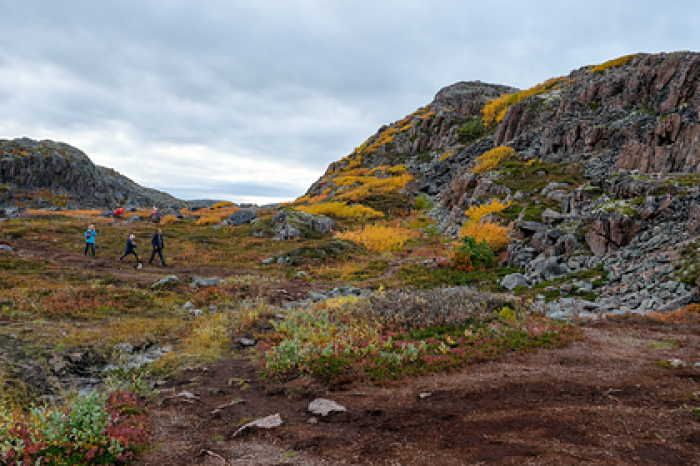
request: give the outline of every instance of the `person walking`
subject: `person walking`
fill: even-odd
[[[97,233],[94,225],[90,225],[84,235],[86,237],[85,244],[84,256],[87,257],[88,251],[90,249],[92,250],[93,258],[96,257],[95,248],[95,237]]]
[[[123,256],[119,258],[119,262],[122,262],[125,257],[130,254],[132,254],[136,257],[137,264],[140,264],[140,261],[136,252],[136,248],[137,246],[133,240],[135,239],[135,235],[131,234],[127,240],[126,246],[126,250]]]
[[[162,266],[166,266],[166,264],[163,257],[164,239],[161,229],[158,229],[156,233],[152,237],[151,242],[153,249],[152,254],[149,261],[149,265],[152,265],[154,259],[156,254],[158,254],[161,260]]]

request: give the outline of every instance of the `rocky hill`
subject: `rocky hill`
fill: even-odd
[[[511,206],[493,217],[504,224],[510,224],[515,234],[502,264],[519,268],[520,272],[507,276],[502,283],[503,288],[534,287],[543,293],[538,298],[547,300],[550,314],[564,317],[576,312],[594,316],[606,313],[664,311],[697,300],[696,281],[700,273],[700,241],[696,241],[700,227],[700,122],[700,54],[692,52],[629,55],[595,66],[586,66],[522,92],[506,86],[466,81],[441,89],[429,105],[392,124],[383,127],[347,157],[330,165],[324,176],[312,185],[302,202],[359,202],[369,205],[390,195],[428,196],[435,206],[427,214],[436,220],[440,231],[455,238],[467,217],[464,210],[498,200]],[[474,170],[480,156],[490,157],[493,149],[503,146],[513,155],[490,171]],[[601,274],[586,281],[576,278],[598,269]],[[387,185],[403,187],[392,193]]]
[[[0,139],[0,207],[13,208],[18,206],[46,207],[53,206],[75,208],[113,208],[126,205],[154,205],[166,207],[184,207],[187,203],[168,194],[152,189],[143,187],[112,169],[95,165],[85,153],[67,144],[48,140],[37,141],[25,138],[10,140]]]

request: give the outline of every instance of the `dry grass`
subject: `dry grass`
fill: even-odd
[[[49,211],[42,210],[36,209],[29,209],[25,211],[25,215],[34,216],[62,216],[74,218],[87,217],[95,217],[103,211],[97,210],[71,210]]]
[[[180,316],[167,316],[154,318],[142,317],[119,317],[78,327],[73,326],[69,329],[65,338],[65,342],[70,345],[80,346],[88,344],[100,346],[110,347],[122,342],[126,342],[136,346],[146,343],[168,341],[176,338],[188,328],[189,323]]]

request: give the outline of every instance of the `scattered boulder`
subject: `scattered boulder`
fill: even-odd
[[[200,287],[217,286],[222,280],[218,277],[204,278],[197,276],[193,276],[190,286],[194,288]]]
[[[151,285],[151,289],[167,288],[172,287],[182,282],[180,280],[176,275],[168,275],[157,282]]]
[[[0,251],[7,252],[13,252],[13,250],[10,246],[2,244],[0,246]]]

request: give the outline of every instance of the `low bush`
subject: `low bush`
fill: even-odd
[[[415,208],[418,210],[426,210],[432,207],[433,205],[432,200],[431,202],[427,194],[421,194],[416,198],[415,203]]]
[[[341,298],[321,303],[312,308],[297,309],[288,313],[283,321],[273,322],[280,341],[267,351],[263,363],[263,374],[269,378],[285,377],[293,374],[306,373],[332,380],[350,373],[364,372],[373,380],[391,379],[440,371],[470,363],[495,359],[507,351],[529,352],[538,348],[564,345],[581,335],[579,331],[567,324],[523,316],[517,303],[513,306],[490,295],[481,294],[464,289],[447,289],[424,292],[379,292],[364,298]]]
[[[34,407],[27,413],[6,407],[0,407],[0,462],[4,464],[97,465],[116,465],[125,464],[134,457],[134,453],[148,443],[151,429],[147,418],[141,414],[143,407],[136,396],[127,392],[117,392],[106,396],[97,392],[91,392],[84,396],[79,396],[71,400],[66,407]]]

